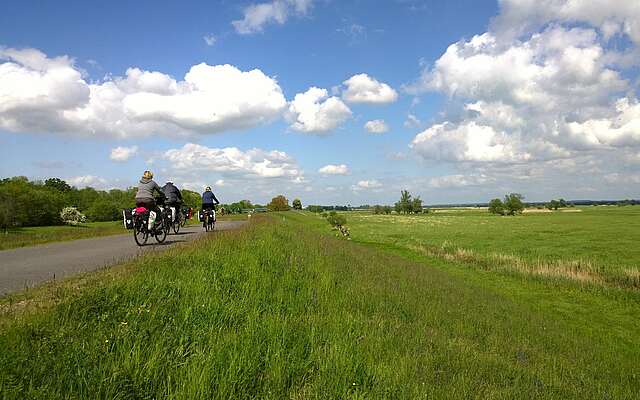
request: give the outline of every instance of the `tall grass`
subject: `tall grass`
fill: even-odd
[[[287,217],[257,221],[239,232],[218,232],[192,244],[140,259],[119,275],[94,280],[80,288],[71,284],[48,310],[31,312],[5,304],[0,338],[0,392],[4,398],[235,398],[299,399],[308,398],[468,398],[491,399],[514,398],[635,398],[640,374],[638,332],[603,332],[574,324],[446,272],[378,250],[310,231],[306,223]]]
[[[88,223],[76,226],[67,226],[63,225],[59,226],[33,227],[15,228],[0,231],[0,250],[22,247],[26,247],[41,244],[60,241],[65,241],[119,234],[123,234],[127,232],[124,228],[122,221],[113,221],[109,222],[96,222]]]

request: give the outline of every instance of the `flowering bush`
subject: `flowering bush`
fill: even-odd
[[[79,211],[74,207],[64,207],[60,213],[60,217],[64,223],[71,225],[77,225],[86,221],[86,217]]]

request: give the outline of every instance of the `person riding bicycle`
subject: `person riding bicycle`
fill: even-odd
[[[181,193],[179,189],[174,185],[172,181],[167,181],[165,185],[161,188],[163,192],[166,197],[166,204],[171,210],[171,221],[174,222],[176,221],[176,214],[178,210],[181,210],[182,202],[183,202]]]
[[[215,219],[215,206],[220,203],[212,191],[211,187],[206,187],[205,191],[202,195],[202,207],[201,207],[203,211],[209,210],[213,211],[214,215],[214,221]]]
[[[153,172],[146,170],[139,182],[135,199],[136,203],[136,207],[143,207],[150,211],[149,228],[151,228],[154,224],[156,219],[155,217],[161,213],[156,203],[156,199],[153,194],[157,192],[160,198],[164,198],[164,194],[160,187],[153,179]]]

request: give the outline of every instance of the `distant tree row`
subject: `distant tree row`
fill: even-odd
[[[502,215],[514,215],[522,213],[525,207],[524,201],[524,197],[520,194],[516,193],[512,193],[505,196],[504,200],[497,198],[490,200],[488,211],[493,214]]]
[[[14,227],[55,225],[63,223],[59,213],[66,207],[74,207],[87,217],[88,221],[111,221],[121,218],[121,209],[135,206],[135,199],[136,188],[132,187],[124,190],[114,189],[108,191],[96,190],[92,188],[76,189],[60,178],[49,178],[44,181],[30,181],[25,177],[14,177],[0,180],[0,228],[6,229]],[[200,203],[200,194],[186,190],[181,190],[186,206],[196,208]]]

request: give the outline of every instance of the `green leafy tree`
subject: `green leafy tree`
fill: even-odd
[[[383,207],[379,205],[375,205],[373,208],[373,213],[376,214],[382,214],[384,213],[384,209]]]
[[[50,178],[45,180],[44,186],[61,192],[68,192],[71,190],[71,186],[67,184],[67,182],[61,179],[57,178]]]
[[[523,202],[524,197],[520,194],[516,193],[512,193],[505,196],[504,203],[504,207],[506,214],[511,215],[515,215],[520,213],[524,210],[525,206]]]
[[[90,221],[98,222],[107,221],[112,221],[117,220],[121,218],[121,209],[116,206],[113,202],[106,200],[99,200],[94,203],[87,209],[85,214]]]
[[[293,209],[298,210],[302,210],[302,204],[300,200],[301,199],[295,199],[293,200],[292,205]]]
[[[392,210],[393,209],[389,206],[387,205],[383,207],[383,210],[384,214],[391,214]]]
[[[411,208],[411,212],[417,213],[421,213],[422,211],[422,200],[419,198],[421,197],[416,197],[412,199]]]
[[[329,223],[332,227],[340,227],[346,225],[347,221],[347,217],[343,214],[339,214],[335,211],[331,211],[327,216],[326,218]]]
[[[549,210],[558,210],[559,207],[561,207],[561,203],[557,200],[553,199],[555,200],[551,200],[546,206]]]
[[[497,198],[490,200],[488,211],[493,214],[500,215],[504,215],[505,211],[505,207],[504,204],[501,199]]]
[[[282,195],[277,195],[279,196],[274,197],[271,201],[267,206],[268,209],[272,211],[288,211],[290,208],[288,201],[286,197]]]
[[[401,197],[399,201],[395,203],[395,208],[396,212],[401,213],[411,213],[413,209],[413,205],[412,198],[411,194],[406,190],[401,190]]]

